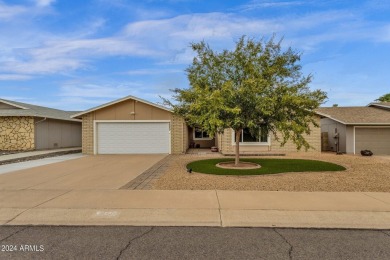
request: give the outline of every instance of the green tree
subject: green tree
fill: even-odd
[[[385,102],[390,102],[390,93],[386,94],[385,94],[380,97],[374,101]]]
[[[258,136],[261,129],[265,129],[284,145],[288,140],[292,140],[300,150],[304,146],[306,150],[311,147],[302,135],[311,133],[310,124],[318,126],[313,116],[315,110],[326,98],[326,93],[319,90],[312,91],[307,87],[311,80],[311,75],[303,76],[301,71],[300,54],[290,48],[282,50],[281,41],[275,42],[274,37],[267,41],[262,40],[258,41],[242,36],[237,42],[234,50],[213,51],[204,41],[191,44],[192,49],[196,54],[192,64],[186,69],[190,85],[188,89],[173,89],[175,104],[165,99],[165,104],[172,106],[175,113],[184,117],[190,126],[200,126],[212,136],[228,128],[233,128],[235,135],[235,164],[239,165],[239,142],[242,130],[247,127],[253,136]]]

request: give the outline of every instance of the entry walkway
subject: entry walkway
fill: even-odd
[[[285,227],[308,228],[349,228],[390,229],[390,193],[362,192],[279,192],[253,191],[182,191],[140,190],[30,190],[0,190],[0,223],[4,225],[122,225],[145,226],[206,226],[229,227]]]

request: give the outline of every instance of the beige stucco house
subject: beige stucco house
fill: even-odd
[[[328,139],[322,142],[327,144],[322,150],[336,151],[336,142],[339,141],[339,151],[343,153],[354,154],[359,154],[361,150],[371,150],[375,155],[386,154],[390,154],[390,103],[372,103],[365,107],[328,107],[318,108],[317,113],[322,116],[321,123],[321,127],[322,137]]]
[[[0,99],[0,150],[32,150],[49,149],[71,147],[81,147],[81,120],[69,118],[74,112],[64,111],[35,105],[2,99]]]
[[[127,96],[127,97],[116,100],[74,115],[71,118],[82,119],[82,143],[83,153],[90,154],[137,154],[156,153],[179,154],[184,153],[191,147],[209,148],[213,146],[218,147],[220,152],[224,154],[233,154],[235,147],[233,134],[230,129],[226,129],[225,132],[214,137],[210,137],[207,133],[198,128],[193,128],[188,126],[183,118],[173,114],[171,110],[167,108],[133,96]],[[259,139],[251,137],[248,131],[244,130],[240,147],[241,153],[285,152],[291,152],[296,151],[296,146],[291,143],[287,143],[284,147],[280,147],[279,143],[266,133],[261,134]],[[320,128],[313,128],[311,135],[306,137],[309,142],[314,148],[312,151],[321,152],[320,133]]]

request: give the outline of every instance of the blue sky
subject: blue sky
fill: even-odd
[[[161,102],[159,96],[170,97],[169,89],[189,87],[184,70],[191,64],[193,54],[189,47],[189,43],[204,40],[214,49],[230,49],[242,34],[258,39],[274,35],[285,38],[283,44],[303,53],[301,62],[305,74],[313,73],[314,79],[310,86],[313,90],[319,88],[329,93],[326,107],[336,103],[342,106],[366,105],[382,95],[390,92],[390,1],[384,0],[351,1],[343,0],[292,0],[205,1],[197,0],[156,0],[136,1],[114,0],[85,0],[81,1],[59,0],[24,0],[0,1],[0,97],[13,100],[68,110],[83,110],[128,95],[133,95],[154,102]]]

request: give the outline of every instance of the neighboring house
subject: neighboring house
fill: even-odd
[[[390,154],[390,103],[372,103],[365,107],[328,107],[318,108],[317,113],[322,116],[321,123],[321,131],[328,139],[328,146],[323,148],[323,150],[327,150],[336,151],[335,138],[337,132],[339,136],[340,152],[351,154],[359,154],[361,150],[370,150],[375,154]]]
[[[70,118],[70,115],[76,112],[65,111],[44,107],[8,100],[0,99],[0,150],[30,150],[49,149],[71,147],[77,147],[81,146],[81,120]]]
[[[133,96],[127,96],[127,97],[119,99],[85,111],[72,116],[72,118],[82,119],[82,141],[83,153],[90,154],[138,154],[159,153],[176,154],[185,153],[189,147],[197,147],[208,148],[214,146],[218,147],[223,154],[233,154],[235,146],[233,133],[231,129],[226,129],[223,134],[218,134],[215,138],[211,138],[207,133],[198,128],[192,128],[187,125],[182,117],[173,114],[171,110],[167,108]],[[268,133],[261,133],[259,139],[251,137],[248,131],[244,130],[240,150],[243,153],[279,152],[296,151],[296,146],[289,142],[284,147],[280,147],[280,143],[269,136]],[[321,146],[320,139],[320,128],[312,128],[312,134],[306,138],[318,153],[320,151]],[[317,118],[319,123],[320,117]]]

